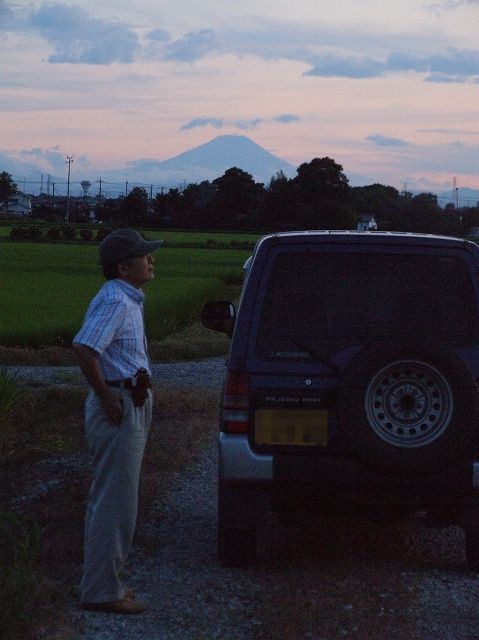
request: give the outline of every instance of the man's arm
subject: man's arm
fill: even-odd
[[[80,367],[85,377],[95,393],[99,398],[106,416],[110,422],[116,425],[120,425],[123,415],[123,409],[121,399],[106,383],[101,372],[99,364],[99,355],[95,350],[85,345],[78,343],[73,343],[73,349],[78,359]]]

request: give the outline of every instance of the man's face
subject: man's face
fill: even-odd
[[[150,254],[146,254],[148,255],[135,257],[123,262],[118,265],[118,270],[121,278],[136,288],[140,288],[147,282],[154,278],[154,257]]]

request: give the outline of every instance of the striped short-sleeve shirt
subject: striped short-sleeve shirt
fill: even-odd
[[[144,293],[123,280],[117,279],[107,281],[90,303],[82,327],[73,339],[74,343],[86,345],[94,350],[99,354],[100,367],[105,380],[116,380],[128,378],[134,375],[140,368],[144,368],[151,374],[147,353],[143,314]]]

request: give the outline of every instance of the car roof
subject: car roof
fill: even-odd
[[[275,233],[264,236],[257,242],[257,249],[264,244],[270,245],[281,244],[316,244],[321,243],[387,245],[424,246],[467,249],[475,254],[479,250],[476,244],[470,241],[455,237],[430,234],[426,234],[392,231],[371,231],[325,230],[306,230]]]

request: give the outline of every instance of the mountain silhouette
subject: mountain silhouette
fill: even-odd
[[[237,167],[251,174],[256,181],[268,184],[270,180],[277,172],[282,171],[289,177],[293,177],[296,172],[295,167],[269,152],[244,135],[221,135],[210,141],[164,161],[146,159],[129,162],[126,170],[131,177],[146,180],[153,179],[168,184],[185,182],[190,183],[197,183],[203,180],[212,180],[222,175],[228,168]]]

